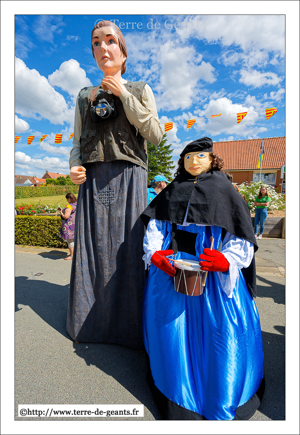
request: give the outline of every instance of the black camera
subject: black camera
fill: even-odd
[[[93,103],[90,108],[90,111],[92,119],[97,122],[100,121],[104,121],[108,119],[116,118],[118,116],[114,101],[109,102],[104,98],[97,98]]]

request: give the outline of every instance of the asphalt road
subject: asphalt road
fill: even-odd
[[[15,257],[15,402],[15,420],[46,420],[41,418],[31,417],[22,418],[17,416],[18,404],[123,404],[144,405],[144,416],[134,420],[154,421],[161,419],[146,382],[146,365],[145,354],[121,346],[101,344],[76,344],[70,338],[65,330],[71,262],[62,260],[67,254],[67,250],[40,248],[29,248],[16,246]],[[277,420],[285,420],[285,239],[269,239],[258,240],[259,248],[256,256],[258,295],[256,302],[260,316],[264,346],[266,390],[264,398],[260,408],[251,419],[256,421]],[[117,421],[130,419],[125,417],[118,417]],[[65,418],[63,420],[80,420],[79,418]],[[111,416],[100,420],[113,420]],[[89,419],[82,416],[80,421]],[[56,417],[48,419],[58,421]]]

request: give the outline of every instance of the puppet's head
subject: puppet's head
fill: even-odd
[[[97,60],[95,56],[94,49],[93,36],[94,38],[94,32],[104,27],[110,27],[112,31],[108,33],[110,33],[116,38],[120,51],[124,58],[125,59],[121,67],[121,75],[125,74],[126,69],[127,49],[125,39],[121,31],[117,25],[107,20],[102,20],[95,24],[91,34],[92,44],[92,51],[93,57]]]
[[[203,137],[192,142],[186,146],[180,155],[177,171],[175,175],[178,175],[187,172],[195,177],[205,172],[213,171],[217,170],[220,171],[224,165],[223,161],[217,154],[213,153],[213,141],[207,137]]]

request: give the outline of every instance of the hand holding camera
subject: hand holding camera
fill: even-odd
[[[101,85],[104,91],[110,90],[115,96],[119,97],[126,89],[125,87],[120,80],[113,76],[105,76],[107,77],[103,78]]]

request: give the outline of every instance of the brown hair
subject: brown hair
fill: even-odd
[[[242,198],[247,202],[245,203],[248,203],[246,197],[242,192],[241,194],[240,194]]]
[[[266,190],[266,194],[263,196],[269,196],[268,193],[266,186],[261,186],[260,190],[259,191],[258,197],[259,199],[263,197],[261,191],[262,188],[265,188]]]
[[[223,159],[218,156],[218,154],[211,152],[210,151],[209,156],[213,159],[211,163],[211,167],[210,172],[215,171],[221,171],[224,165],[224,163]],[[177,170],[174,175],[175,175],[175,177],[179,175],[183,172],[184,168],[184,156],[179,158]]]
[[[231,173],[225,172],[225,174],[231,183],[232,181],[233,183],[233,175]]]
[[[125,40],[123,35],[121,31],[117,25],[107,20],[102,20],[95,24],[91,34],[91,39],[93,38],[93,34],[95,30],[102,27],[109,26],[113,28],[116,32],[118,37],[118,44],[123,55],[127,58],[127,49]],[[123,63],[121,71],[121,75],[123,75],[126,71],[126,58]],[[95,59],[93,45],[92,46],[92,54]]]
[[[75,195],[71,193],[67,193],[66,195],[66,199],[71,199],[71,200],[73,204],[77,202],[77,199]]]

